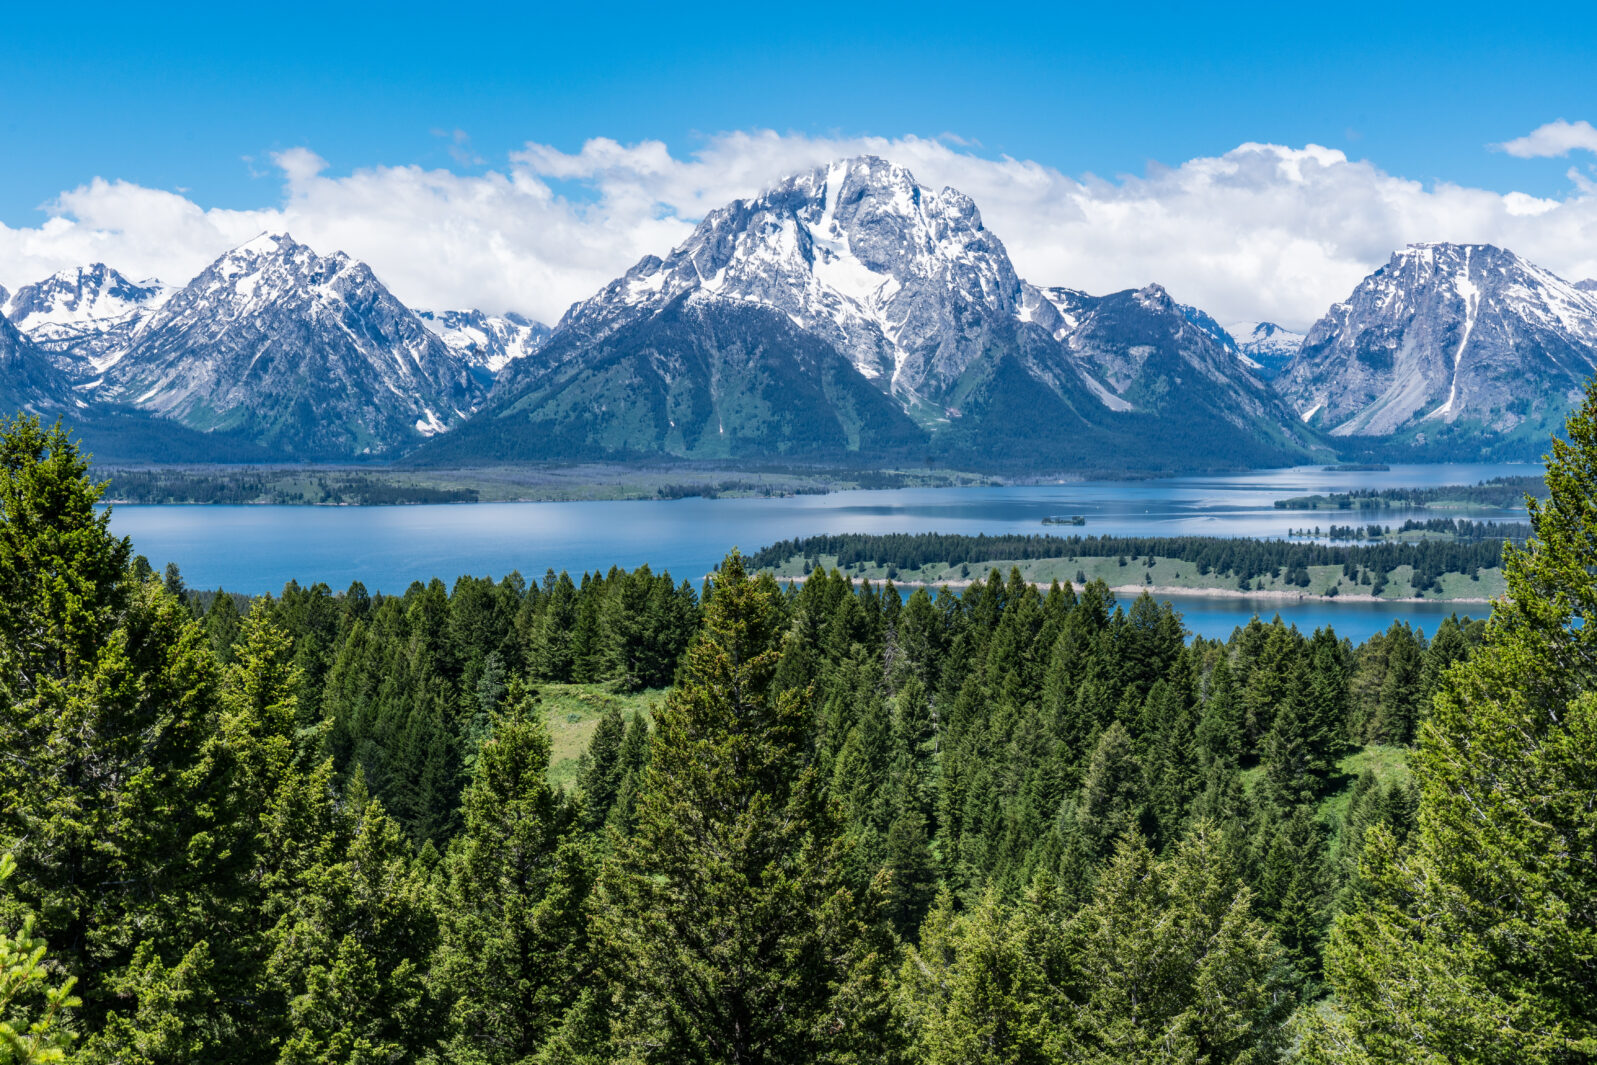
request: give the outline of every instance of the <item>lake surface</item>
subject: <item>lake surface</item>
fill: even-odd
[[[1283,537],[1288,529],[1359,522],[1357,514],[1275,510],[1276,498],[1354,489],[1476,483],[1489,477],[1540,473],[1540,467],[1526,464],[1399,465],[1380,472],[1336,472],[1310,467],[1140,481],[1090,481],[1048,485],[867,491],[778,498],[354,507],[117,505],[111,524],[158,568],[176,561],[189,587],[276,593],[287,581],[324,582],[338,591],[358,579],[371,591],[400,593],[413,581],[439,577],[449,583],[462,574],[501,576],[515,569],[532,581],[551,568],[574,573],[645,564],[697,583],[735,545],[749,552],[779,540],[825,533],[947,532]],[[1377,604],[1171,597],[1194,632],[1222,637],[1257,612],[1268,617],[1277,611],[1306,630],[1327,624],[1356,641],[1402,617],[1430,632],[1450,612],[1485,614],[1486,604]],[[1512,520],[1501,509],[1446,511],[1449,517]],[[1435,517],[1435,511],[1381,511],[1379,522],[1395,525],[1410,517]],[[1043,526],[1044,516],[1085,515],[1084,528]]]

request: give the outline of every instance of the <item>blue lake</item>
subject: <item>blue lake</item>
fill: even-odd
[[[1357,515],[1277,510],[1271,504],[1280,497],[1366,488],[1475,483],[1488,477],[1538,473],[1538,465],[1403,465],[1379,472],[1338,472],[1309,467],[1128,482],[1103,481],[983,488],[908,489],[776,498],[368,507],[227,506],[116,506],[111,524],[157,567],[176,561],[190,586],[254,593],[278,591],[287,581],[324,582],[337,590],[358,579],[371,591],[402,592],[413,580],[519,572],[533,580],[547,569],[581,571],[647,565],[698,582],[734,545],[750,551],[782,539],[825,533],[862,532],[1026,533],[1280,537],[1290,528],[1356,522]],[[1328,624],[1356,641],[1402,617],[1430,632],[1451,611],[1486,613],[1485,604],[1383,604],[1171,597],[1194,632],[1222,637],[1255,613],[1276,613],[1306,629]],[[1042,518],[1057,514],[1085,515],[1084,528],[1043,526]],[[1512,521],[1501,509],[1446,511],[1448,516]],[[1381,511],[1383,525],[1437,512]]]

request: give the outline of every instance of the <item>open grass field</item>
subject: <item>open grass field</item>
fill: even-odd
[[[665,690],[648,690],[636,693],[616,693],[606,684],[550,684],[539,686],[540,703],[551,738],[550,780],[558,787],[569,790],[575,785],[580,759],[587,749],[600,720],[612,706],[617,707],[628,721],[637,713],[650,714],[653,707],[664,700]]]

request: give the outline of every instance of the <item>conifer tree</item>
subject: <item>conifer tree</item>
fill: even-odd
[[[1105,731],[1094,748],[1081,790],[1078,819],[1083,834],[1092,854],[1099,858],[1110,853],[1118,839],[1129,831],[1140,830],[1145,812],[1144,781],[1130,738],[1117,721]]]
[[[1061,982],[1073,1011],[1058,1011],[1070,1034],[1061,1060],[1099,1063],[1252,1062],[1273,1060],[1282,1044],[1282,1026],[1293,1002],[1281,979],[1280,950],[1226,857],[1230,849],[1210,826],[1200,822],[1165,861],[1156,861],[1137,832],[1124,837],[1098,881],[1091,902],[1072,918],[1064,934]]]
[[[112,983],[144,937],[183,934],[196,916],[191,896],[206,897],[212,872],[203,861],[213,810],[203,751],[215,724],[215,671],[205,633],[153,575],[136,581],[125,570],[129,544],[110,535],[83,457],[63,429],[42,430],[34,419],[18,419],[0,431],[0,617],[0,765],[0,838],[15,854],[18,895],[37,917],[37,927],[80,981],[85,1028],[95,1030],[112,1004]]]
[[[0,927],[0,1061],[8,1065],[37,1065],[64,1061],[76,1035],[71,1025],[71,1011],[82,1004],[72,993],[75,978],[57,979],[50,971],[45,940],[33,936],[34,923],[30,914],[15,933]],[[9,853],[0,855],[0,889],[9,881],[17,866]]]
[[[1369,889],[1335,925],[1325,964],[1337,1008],[1317,1016],[1307,1047],[1310,1060],[1541,1063],[1589,1060],[1597,1050],[1597,872],[1597,628],[1588,620],[1597,616],[1597,382],[1567,425],[1567,440],[1554,440],[1546,477],[1550,499],[1528,504],[1534,536],[1523,548],[1505,547],[1506,598],[1495,603],[1482,648],[1443,679],[1412,766],[1419,786],[1417,824],[1407,849],[1380,825],[1370,831],[1361,869]]]
[[[585,987],[591,987],[586,927],[582,912],[593,878],[593,861],[585,847],[574,838],[575,810],[548,781],[549,737],[538,717],[534,698],[517,687],[478,759],[473,777],[462,798],[463,828],[445,858],[439,900],[440,942],[430,970],[434,993],[446,1002],[447,1016],[443,1051],[448,1061],[505,1063],[526,1061],[548,1042]]]
[[[636,830],[606,863],[598,888],[595,928],[608,957],[618,1005],[617,1036],[622,1056],[638,1060],[756,1062],[818,1060],[843,1051],[878,1014],[880,960],[856,898],[844,883],[839,829],[808,754],[809,709],[804,693],[773,687],[785,619],[780,590],[770,577],[747,578],[740,554],[732,553],[713,580],[700,636],[689,651],[682,678],[660,711],[651,758],[639,793]]]
[[[933,1065],[1040,1065],[1057,1060],[1049,1045],[1057,1019],[1051,1015],[1048,982],[1035,946],[1035,922],[1004,904],[996,890],[988,890],[968,914],[955,913],[952,895],[941,894],[922,931],[920,944],[909,952],[900,977],[917,1040],[917,1058]]]

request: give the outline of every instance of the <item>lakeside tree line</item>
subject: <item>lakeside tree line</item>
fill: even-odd
[[[1217,574],[1234,577],[1240,584],[1313,566],[1341,566],[1347,572],[1385,581],[1398,566],[1412,566],[1420,588],[1449,572],[1471,573],[1500,565],[1504,540],[1513,538],[1513,526],[1498,526],[1499,533],[1470,529],[1454,541],[1427,540],[1410,543],[1388,542],[1362,546],[1214,537],[1159,537],[919,534],[831,534],[780,541],[750,555],[747,563],[754,569],[774,568],[799,558],[816,567],[824,555],[844,570],[869,564],[910,571],[929,565],[967,566],[996,561],[1012,562],[1092,557],[1163,557],[1194,563],[1200,575]],[[1480,525],[1442,521],[1455,533],[1458,525]]]
[[[156,1062],[1269,1062],[1292,1052],[1310,1061],[1581,1061],[1597,1049],[1593,774],[1597,772],[1597,631],[1572,622],[1597,608],[1597,429],[1578,419],[1530,548],[1508,554],[1511,598],[1487,624],[1446,621],[1429,640],[1400,624],[1362,644],[1256,620],[1223,641],[1185,638],[1179,617],[1147,596],[1119,605],[1103,583],[1042,589],[998,572],[958,593],[899,595],[828,572],[786,590],[734,552],[701,593],[648,572],[419,584],[392,598],[293,585],[240,613],[233,595],[191,596],[174,568],[158,576],[110,534],[82,459],[65,435],[22,420],[0,438],[0,847],[2,851],[0,1039],[13,1061]],[[670,688],[650,714],[601,720],[571,794],[549,785],[550,738],[536,695],[545,678]]]
[[[1401,488],[1357,489],[1343,493],[1307,495],[1276,500],[1273,505],[1278,509],[1311,510],[1321,509],[1360,510],[1423,508],[1439,503],[1471,503],[1476,505],[1518,509],[1523,507],[1527,496],[1543,499],[1549,495],[1543,476],[1537,475],[1496,477],[1470,485],[1436,486]]]
[[[261,471],[245,469],[198,473],[166,469],[132,469],[114,468],[104,471],[109,480],[108,498],[118,501],[147,504],[191,503],[196,504],[384,505],[462,503],[477,502],[478,490],[466,487],[435,486],[397,481],[383,476],[355,472],[330,474],[309,469],[278,468]]]

